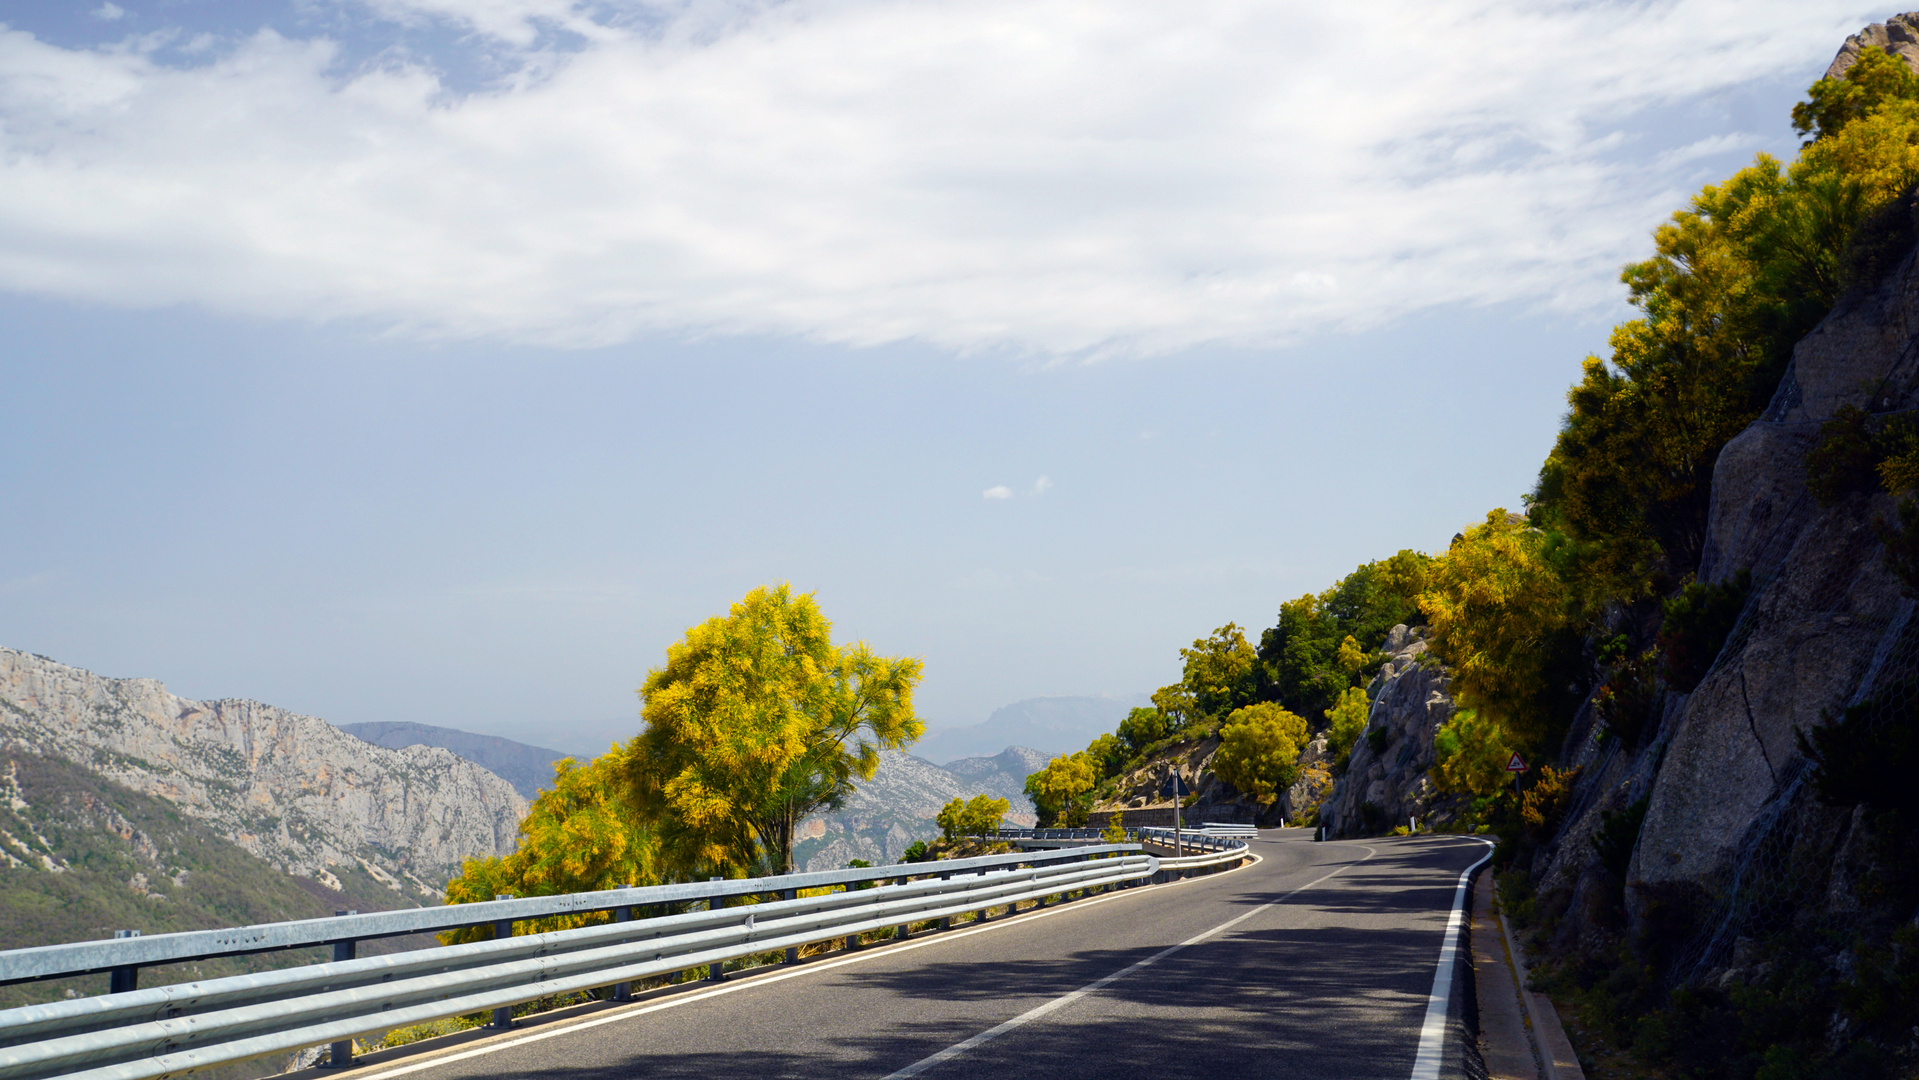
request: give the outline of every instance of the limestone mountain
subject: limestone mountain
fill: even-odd
[[[168,800],[133,791],[73,762],[32,754],[15,747],[0,756],[0,950],[104,938],[126,928],[149,934],[321,917],[342,909],[382,910],[415,905],[359,866],[337,866],[332,888],[311,877],[294,876],[231,843],[209,822],[190,815]],[[316,949],[155,968],[142,975],[145,986],[319,960]],[[0,988],[0,1008],[105,991],[104,977],[90,976]],[[410,937],[365,944],[373,952],[427,942]]]
[[[270,865],[338,891],[343,872],[362,871],[415,901],[431,901],[465,857],[511,852],[528,803],[505,779],[445,749],[418,745],[398,750],[372,746],[316,718],[245,700],[195,701],[172,694],[157,679],[111,679],[32,654],[0,647],[0,752],[23,753],[72,763],[134,792],[163,800]]]
[[[1013,805],[1007,819],[1017,824],[1033,825],[1035,811],[1023,791],[1025,776],[1045,763],[1045,755],[1023,747],[1009,747],[996,756],[961,759],[944,768],[924,759],[898,751],[883,751],[874,779],[861,783],[841,811],[816,816],[801,824],[795,851],[796,863],[807,870],[838,868],[855,858],[877,863],[896,861],[913,841],[938,835],[934,819],[940,809],[952,799],[984,794],[1007,799]]]
[[[411,722],[368,722],[337,725],[340,730],[375,745],[395,749],[404,749],[411,746],[439,747],[480,765],[509,781],[522,796],[530,800],[543,788],[552,787],[555,762],[573,755],[500,737]]]

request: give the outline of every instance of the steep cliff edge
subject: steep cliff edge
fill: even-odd
[[[0,648],[0,751],[16,750],[74,763],[135,792],[164,800],[212,827],[244,850],[293,873],[339,889],[335,867],[357,867],[417,900],[431,900],[465,857],[511,852],[528,803],[504,779],[446,750],[418,745],[397,751],[370,745],[316,719],[247,700],[193,701],[172,694],[156,679],[110,679],[24,652]]]
[[[1832,722],[1848,707],[1902,694],[1919,669],[1919,630],[1873,526],[1874,518],[1897,520],[1889,495],[1857,490],[1825,506],[1808,490],[1806,456],[1840,408],[1852,405],[1880,418],[1919,408],[1919,278],[1910,252],[1882,282],[1850,294],[1795,349],[1791,365],[1765,413],[1722,449],[1713,474],[1709,535],[1698,579],[1728,588],[1750,576],[1749,590],[1733,630],[1703,680],[1689,693],[1663,694],[1637,738],[1620,737],[1588,706],[1576,718],[1560,756],[1579,771],[1563,826],[1531,861],[1541,894],[1570,910],[1557,935],[1565,948],[1623,934],[1629,940],[1659,939],[1676,978],[1706,978],[1738,967],[1737,954],[1759,936],[1862,910],[1862,880],[1875,872],[1871,819],[1864,809],[1830,806],[1816,799],[1798,736]],[[1613,880],[1592,839],[1637,808],[1644,814],[1621,882]],[[1600,900],[1622,887],[1627,926],[1615,925]],[[1880,895],[1881,906],[1910,900]]]

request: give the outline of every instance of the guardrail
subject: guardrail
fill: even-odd
[[[1228,829],[1245,829],[1243,833],[1236,832],[1222,835],[1192,830],[1181,830],[1177,837],[1179,856],[1160,858],[1160,876],[1235,863],[1249,856],[1250,850],[1246,841],[1257,835],[1252,826],[1223,826]],[[1065,845],[1099,839],[1104,830],[1083,828],[1079,829],[1000,829],[994,838],[1015,840],[1028,843]],[[1126,829],[1129,839],[1174,847],[1176,839],[1175,831],[1169,827],[1146,826]]]
[[[621,999],[632,981],[704,966],[723,979],[725,961],[781,950],[795,963],[798,946],[891,928],[904,938],[911,923],[938,920],[944,930],[957,915],[1059,895],[1100,891],[1153,878],[1164,862],[1127,844],[958,860],[518,899],[208,931],[49,946],[0,953],[0,980],[16,982],[333,943],[334,962],[140,990],[116,973],[111,994],[0,1011],[0,1080],[72,1077],[88,1080],[143,1080],[332,1042],[334,1064],[347,1064],[353,1038],[455,1015],[494,1010],[496,1026],[508,1026],[511,1005],[557,994],[610,986]],[[491,925],[493,940],[365,958],[351,957],[356,940]],[[514,921],[610,911],[616,922],[512,937]],[[836,886],[845,890],[807,898],[798,892]],[[781,899],[726,907],[728,901],[769,896]],[[633,918],[645,907],[663,907],[664,916]],[[703,903],[705,909],[673,913],[673,906]]]

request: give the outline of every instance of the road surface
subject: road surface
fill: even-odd
[[[1296,829],[1265,833],[1251,844],[1262,861],[1234,871],[1165,885],[1130,889],[1007,919],[741,977],[722,985],[652,998],[421,1057],[356,1068],[354,1077],[429,1080],[772,1077],[927,1078],[1275,1077],[1290,1080],[1409,1080],[1460,875],[1488,851],[1483,841],[1433,836],[1318,843]]]

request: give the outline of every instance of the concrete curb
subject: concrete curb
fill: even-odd
[[[1529,984],[1529,974],[1523,953],[1514,937],[1495,893],[1495,904],[1509,959],[1514,969],[1522,1009],[1541,1069],[1542,1080],[1585,1080],[1585,1076],[1551,1001],[1543,994],[1533,991]]]

